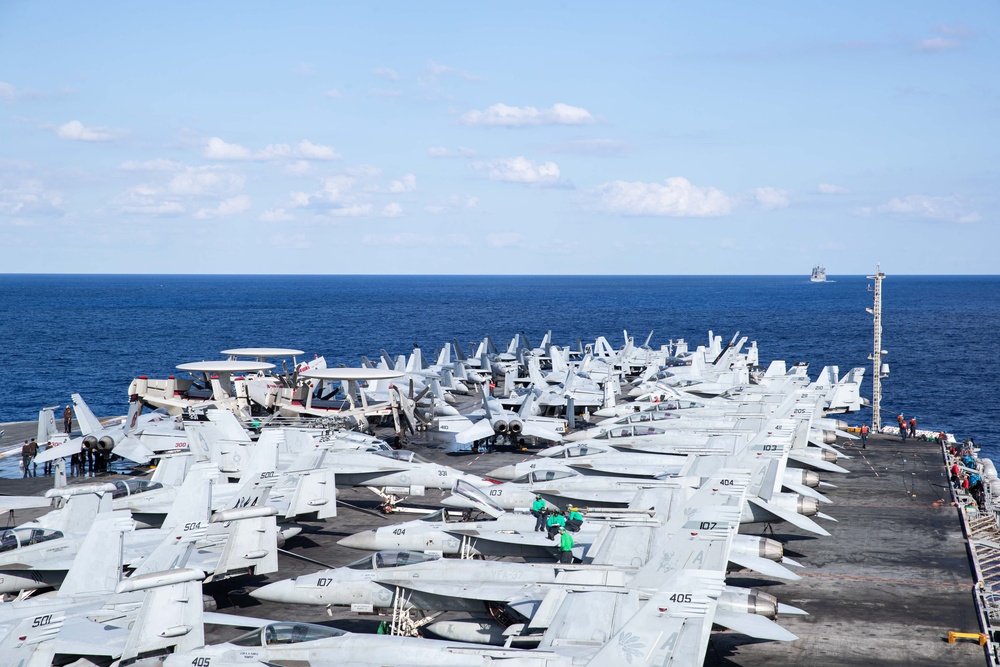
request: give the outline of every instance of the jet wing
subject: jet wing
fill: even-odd
[[[824,536],[828,536],[831,534],[808,517],[776,506],[758,498],[749,497],[746,501],[759,507],[787,522],[803,530]]]
[[[526,436],[542,439],[547,441],[562,442],[564,437],[555,431],[535,422],[527,420],[522,422],[522,434]]]
[[[5,512],[26,509],[37,509],[49,507],[51,504],[51,499],[37,496],[0,496],[0,511]]]
[[[68,457],[78,453],[82,450],[83,438],[73,438],[62,443],[55,447],[51,448],[39,453],[34,460],[35,463],[44,463],[53,461],[59,458]]]
[[[468,581],[461,582],[455,581],[429,580],[422,578],[416,579],[395,580],[391,582],[384,582],[386,586],[396,586],[438,596],[488,601],[505,602],[524,596],[526,589],[538,588],[535,584],[520,582]]]
[[[122,651],[130,631],[126,628],[122,628],[108,624],[96,622],[81,616],[67,619],[54,643],[56,653],[69,655],[92,656],[106,656],[117,657]]]
[[[556,489],[548,490],[533,487],[532,492],[542,495],[544,499],[549,500],[554,504],[561,507],[570,504],[585,504],[597,507],[618,506],[627,506],[634,498],[639,489],[621,490],[604,489],[600,490],[560,490]]]
[[[850,471],[836,464],[800,454],[797,450],[792,450],[788,452],[788,458],[809,467],[828,472],[849,473]]]
[[[729,557],[729,561],[741,567],[752,570],[764,575],[787,580],[798,580],[802,578],[778,563],[758,556],[754,556],[746,554],[739,554],[730,552]]]
[[[761,615],[735,612],[724,610],[717,610],[714,619],[714,623],[756,639],[779,641],[795,641],[798,637],[771,620]]]

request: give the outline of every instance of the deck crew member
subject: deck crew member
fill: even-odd
[[[31,476],[30,467],[32,457],[31,448],[29,440],[25,440],[21,450],[23,472],[22,477],[25,478]]]
[[[560,513],[556,512],[549,515],[547,520],[548,534],[548,539],[554,539],[560,530],[565,528],[565,517]]]
[[[582,526],[583,521],[583,517],[578,508],[570,505],[569,510],[569,514],[566,523],[566,529],[570,532],[578,532]]]
[[[909,426],[909,436],[916,438],[916,431],[917,421],[915,417],[911,417],[908,422]]]
[[[534,530],[538,532],[544,532],[546,525],[546,517],[545,513],[546,503],[541,496],[536,494],[535,500],[532,505],[531,514],[536,517],[536,522]]]
[[[862,444],[862,448],[864,449],[866,448],[867,436],[869,432],[869,428],[867,424],[863,424],[860,430],[861,440]]]
[[[571,534],[562,527],[559,532],[560,536],[560,563],[572,563],[573,559],[572,550],[574,546],[574,540]]]
[[[67,405],[63,412],[63,418],[64,432],[68,434],[71,432],[71,428],[73,415],[73,410],[71,405]]]

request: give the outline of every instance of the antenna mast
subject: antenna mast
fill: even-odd
[[[873,327],[874,337],[873,352],[868,358],[873,361],[872,390],[872,433],[878,433],[881,428],[881,380],[888,377],[889,369],[888,364],[882,364],[882,357],[888,353],[882,347],[882,293],[881,282],[886,275],[880,271],[879,264],[877,263],[875,275],[866,277],[875,281],[873,289],[869,284],[869,290],[873,292],[873,308],[866,308],[867,312],[873,315]]]

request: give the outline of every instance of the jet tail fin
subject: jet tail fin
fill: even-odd
[[[723,573],[692,570],[683,570],[672,575],[661,590],[651,597],[647,603],[618,630],[586,664],[593,667],[651,667],[655,665],[699,666],[703,664],[718,599],[723,587]]]
[[[218,476],[218,468],[213,464],[199,464],[192,467],[187,477],[179,487],[174,501],[163,522],[162,527],[168,529],[180,525],[200,522],[207,526],[211,512],[211,479]]]
[[[57,597],[66,597],[85,593],[114,592],[121,578],[123,533],[134,526],[130,513],[125,511],[99,513],[93,521],[90,528],[80,547],[78,554],[66,575],[57,593]]]
[[[98,420],[80,394],[72,394],[71,397],[75,407],[75,415],[83,434],[88,434],[100,431],[103,427],[100,421]]]
[[[4,655],[4,661],[8,664],[20,667],[47,667],[52,664],[55,648],[52,642],[62,629],[66,616],[64,610],[52,613],[26,616],[17,625],[13,626],[0,643],[0,655]]]
[[[40,444],[51,441],[52,436],[58,434],[58,431],[55,422],[54,411],[55,407],[44,407],[39,412],[36,442]]]
[[[120,664],[128,664],[141,655],[146,656],[170,649],[179,654],[204,646],[203,601],[201,583],[205,573],[191,569],[179,569],[138,577],[132,576],[119,587],[120,592],[146,590],[145,596],[120,659]]]

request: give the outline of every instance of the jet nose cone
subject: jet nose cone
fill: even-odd
[[[591,435],[586,431],[577,431],[567,435],[563,437],[564,442],[577,442],[588,438]]]
[[[291,603],[298,602],[295,592],[295,581],[292,579],[287,579],[265,585],[250,592],[250,596],[258,600],[285,603]]]
[[[627,395],[632,398],[637,398],[647,392],[637,386],[629,391]]]
[[[357,533],[344,538],[338,541],[338,545],[350,548],[366,550],[377,550],[376,541],[376,529]]]
[[[605,418],[615,417],[617,414],[615,408],[602,408],[598,410],[591,413],[593,416]]]
[[[486,477],[507,481],[514,479],[517,475],[516,466],[512,465],[507,465],[495,469],[486,473]]]

